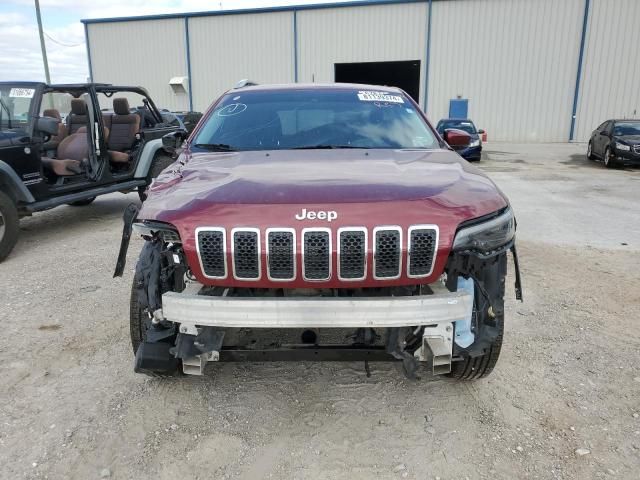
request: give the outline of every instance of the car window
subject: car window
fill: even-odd
[[[640,122],[617,122],[614,127],[613,134],[617,136],[640,135]]]
[[[439,122],[438,127],[438,131],[442,132],[447,129],[459,129],[471,134],[476,134],[477,132],[474,124],[469,120],[447,120]]]
[[[48,92],[43,95],[40,107],[40,116],[43,116],[46,110],[57,110],[61,117],[62,121],[65,121],[71,110],[71,101],[74,97],[70,93],[64,92]],[[86,101],[88,96],[85,95],[81,97]]]
[[[0,86],[0,127],[6,127],[10,125],[14,127],[20,126],[24,127],[29,121],[29,114],[31,106],[35,93],[35,89],[31,88],[14,87],[10,85]]]
[[[402,94],[374,91],[301,89],[297,90],[229,92],[218,104],[192,143],[195,148],[211,145],[223,145],[235,150],[295,149],[320,147],[329,148],[436,148],[438,143],[432,131],[410,101]]]

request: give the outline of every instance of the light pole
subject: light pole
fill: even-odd
[[[35,5],[38,27],[42,54],[44,66],[46,82],[49,84],[51,83],[49,70],[44,37],[43,31],[40,11],[39,0],[35,0]]]

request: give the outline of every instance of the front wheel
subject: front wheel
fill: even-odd
[[[612,155],[610,147],[607,147],[604,153],[603,162],[604,160],[604,166],[607,168],[613,168],[616,166],[614,157]]]
[[[590,160],[595,160],[595,157],[593,153],[593,148],[592,141],[589,141],[587,151],[587,158]]]
[[[19,215],[15,204],[11,198],[0,190],[0,262],[4,260],[11,252],[17,241],[19,233]]]
[[[466,381],[479,379],[488,376],[492,371],[497,363],[500,353],[503,340],[504,325],[504,321],[497,321],[499,331],[498,335],[482,355],[474,357],[468,357],[461,361],[451,363],[451,372],[448,376],[460,381]]]

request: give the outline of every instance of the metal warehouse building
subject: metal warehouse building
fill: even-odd
[[[418,101],[434,122],[451,114],[467,115],[488,132],[491,140],[535,142],[584,141],[595,127],[609,117],[636,117],[640,112],[640,0],[460,0],[374,1],[282,7],[253,10],[220,11],[123,18],[84,20],[90,71],[92,81],[146,86],[159,106],[177,110],[205,110],[215,98],[245,77],[261,83],[316,82],[361,82],[401,86]]]

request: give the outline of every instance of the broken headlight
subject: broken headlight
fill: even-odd
[[[496,217],[490,219],[470,226],[461,228],[456,234],[453,245],[453,250],[457,251],[464,250],[478,251],[484,253],[488,253],[493,251],[508,244],[515,237],[516,223],[512,210],[509,206],[505,211]]]
[[[134,232],[146,238],[160,237],[165,243],[182,243],[177,229],[173,225],[161,222],[147,221],[143,221],[141,222],[136,222],[131,225]]]

